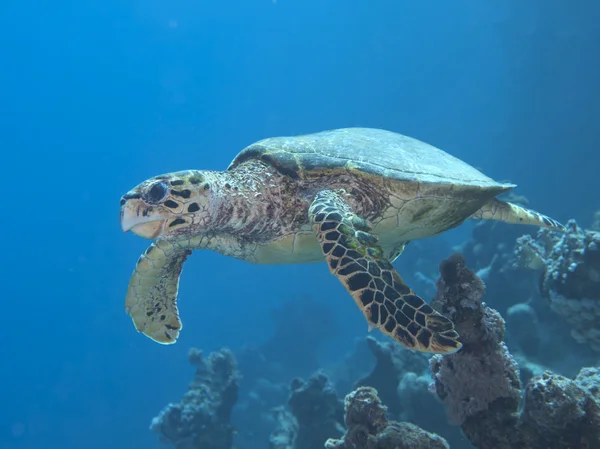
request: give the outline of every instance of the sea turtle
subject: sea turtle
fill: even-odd
[[[516,186],[496,182],[464,162],[422,141],[386,130],[365,128],[345,128],[298,136],[266,138],[243,149],[224,172],[189,170],[160,175],[144,181],[123,196],[120,203],[122,229],[154,241],[138,260],[126,293],[126,309],[137,330],[159,343],[170,344],[176,341],[182,327],[176,303],[179,280],[183,264],[193,249],[208,249],[249,262],[267,264],[284,264],[326,261],[331,273],[341,281],[367,319],[370,328],[377,328],[408,348],[431,353],[451,353],[460,349],[461,344],[452,322],[432,308],[405,283],[391,264],[411,240],[437,235],[459,225],[469,218],[500,220],[504,222],[530,224],[557,230],[565,229],[558,222],[541,214],[494,197]]]

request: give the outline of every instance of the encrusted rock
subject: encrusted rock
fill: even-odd
[[[529,304],[519,303],[508,308],[506,316],[507,326],[512,341],[517,343],[523,353],[529,356],[534,356],[538,353],[541,342],[537,314],[535,310]]]
[[[499,314],[482,304],[483,287],[481,281],[465,266],[461,256],[454,256],[440,265],[439,295],[435,299],[436,308],[455,320],[457,331],[465,337],[462,348],[458,353],[444,356],[434,356],[431,361],[433,379],[432,390],[444,403],[452,420],[460,424],[464,434],[477,449],[596,449],[600,447],[600,407],[597,401],[600,393],[600,369],[582,369],[575,381],[547,371],[530,380],[525,388],[524,401],[520,404],[521,391],[517,366],[503,342],[503,321]]]
[[[342,439],[328,439],[325,445],[325,449],[414,449],[418,448],[437,449],[448,449],[449,445],[442,437],[428,432],[410,423],[400,423],[387,420],[386,415],[387,408],[381,403],[376,390],[370,387],[360,387],[345,397],[345,421],[347,428],[346,433]]]
[[[524,406],[520,417],[519,428],[523,437],[523,441],[532,447],[571,448],[591,449],[600,447],[600,406],[590,392],[580,386],[578,382],[547,371],[540,376],[533,378],[526,387],[525,392]]]
[[[417,377],[427,370],[428,364],[426,356],[422,353],[409,351],[392,341],[381,342],[369,335],[366,340],[368,348],[376,359],[376,364],[371,373],[359,380],[354,387],[365,386],[370,386],[376,389],[380,398],[386,405],[394,418],[406,413],[407,404],[403,403],[399,395],[399,387],[405,376],[412,374]],[[404,385],[410,380],[406,379]]]
[[[343,431],[343,407],[327,377],[322,372],[318,372],[305,381],[295,378],[290,385],[291,393],[288,401],[289,413],[278,410],[278,425],[271,437],[270,448],[275,449],[283,449],[287,448],[300,449],[313,449],[322,446],[327,438],[333,435],[341,435]]]
[[[459,352],[446,356],[436,355],[429,361],[434,381],[431,388],[444,403],[450,420],[453,424],[463,424],[468,420],[478,420],[480,412],[487,412],[496,408],[497,404],[514,408],[518,406],[521,386],[518,367],[502,340],[504,336],[504,321],[497,311],[489,308],[482,303],[484,287],[480,279],[465,266],[463,256],[455,255],[440,265],[441,278],[438,282],[438,293],[432,305],[455,322],[463,347]]]
[[[230,415],[238,396],[238,385],[239,375],[233,354],[227,349],[212,353],[205,359],[201,350],[191,349],[189,353],[189,359],[191,364],[196,366],[196,374],[181,402],[168,404],[152,421],[150,430],[160,435],[161,441],[171,444],[177,449],[232,449],[234,428],[230,422]]]
[[[543,229],[538,232],[536,240],[529,236],[524,236],[518,239],[515,254],[517,262],[520,266],[540,271],[541,275],[541,287],[543,295],[549,300],[551,308],[566,319],[572,327],[572,337],[580,343],[586,344],[596,351],[600,351],[600,233],[581,229],[573,219],[567,223],[567,233],[557,233]]]

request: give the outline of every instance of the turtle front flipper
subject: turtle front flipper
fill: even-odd
[[[342,282],[368,320],[370,327],[375,327],[410,349],[433,353],[452,353],[460,349],[459,335],[454,329],[452,321],[437,312],[427,304],[408,287],[386,257],[375,236],[370,233],[367,221],[355,215],[339,193],[329,190],[318,192],[308,211],[315,231],[331,272]]]
[[[551,218],[540,213],[512,203],[503,201],[494,198],[489,201],[481,208],[470,217],[473,219],[478,219],[497,220],[512,224],[525,224],[538,226],[564,232],[565,228],[562,224]]]
[[[182,327],[176,304],[179,280],[183,265],[190,251],[186,250],[182,251],[168,241],[158,240],[151,245],[139,258],[128,286],[125,305],[127,312],[132,319],[136,329],[155,341],[162,344],[174,344]]]

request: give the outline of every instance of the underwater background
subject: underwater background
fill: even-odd
[[[185,266],[180,287],[180,309],[184,327],[177,345],[161,346],[136,332],[123,306],[128,281],[138,257],[150,242],[120,231],[119,197],[138,183],[157,174],[188,168],[223,170],[243,147],[265,137],[306,133],[339,127],[364,126],[389,129],[429,142],[473,165],[495,179],[519,184],[514,193],[526,197],[531,207],[564,223],[574,218],[581,227],[590,228],[600,204],[598,191],[600,92],[600,3],[590,0],[475,1],[240,0],[222,1],[99,0],[44,2],[26,0],[0,4],[0,160],[3,186],[0,339],[0,449],[165,448],[148,426],[166,404],[179,401],[195,372],[186,359],[191,346],[208,353],[227,347],[239,358],[242,381],[232,423],[237,429],[236,448],[269,448],[269,433],[251,432],[257,413],[243,411],[256,379],[272,369],[254,365],[247,348],[263,347],[279,369],[277,381],[286,387],[295,376],[309,377],[315,370],[341,363],[369,333],[363,316],[324,264],[258,267],[210,252],[195,252]],[[510,306],[532,300],[540,322],[549,323],[531,359],[572,379],[581,367],[598,365],[599,353],[570,337],[570,325],[540,297],[501,297],[488,283],[489,304],[504,315]],[[438,264],[473,239],[476,223],[466,223],[457,230],[409,246],[395,267],[427,301],[433,297]],[[472,447],[455,426],[443,423],[427,427],[428,415],[404,411],[403,417],[448,439],[452,447]],[[536,228],[496,225],[497,238],[510,247],[521,234],[537,234]],[[291,315],[297,322],[285,338],[271,338]],[[364,367],[372,367],[374,358],[364,349]],[[511,344],[509,326],[507,339],[509,351],[519,353],[518,343]],[[338,389],[340,399],[353,388]],[[466,259],[475,271],[478,261]],[[370,336],[387,343],[381,334]]]

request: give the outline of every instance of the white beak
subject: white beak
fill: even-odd
[[[139,236],[144,238],[153,239],[159,235],[163,230],[166,220],[157,218],[156,216],[148,216],[142,213],[144,206],[137,204],[137,201],[133,200],[128,200],[121,208],[120,218],[122,231],[126,232],[130,231]]]

